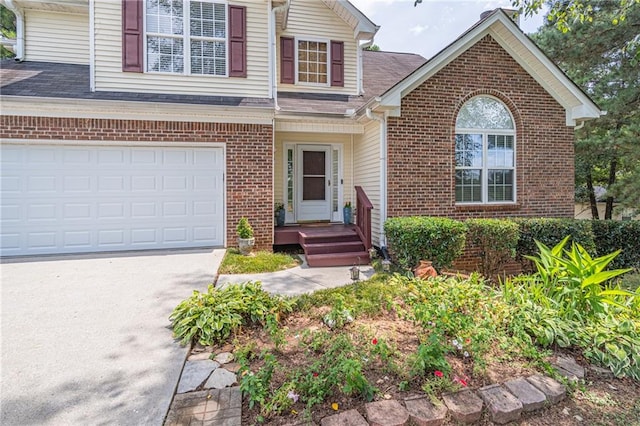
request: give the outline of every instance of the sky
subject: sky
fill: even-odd
[[[459,36],[480,19],[480,15],[483,11],[492,10],[499,7],[510,8],[511,0],[423,0],[422,4],[414,8],[414,0],[350,0],[352,4],[360,10],[376,24],[381,27],[375,38],[374,43],[386,51],[418,53],[428,59],[436,54]],[[525,33],[533,33],[543,24],[543,13],[530,18],[520,17],[520,25]]]

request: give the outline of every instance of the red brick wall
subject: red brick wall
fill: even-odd
[[[211,142],[224,143],[226,147],[226,157],[227,223],[226,236],[229,247],[237,245],[235,226],[241,216],[247,216],[254,229],[257,247],[263,249],[271,249],[273,240],[273,177],[272,125],[177,122],[128,120],[86,119],[2,116],[0,120],[0,138],[27,139],[82,140],[149,142],[169,141],[174,142]]]
[[[402,116],[388,120],[388,198],[388,217],[418,215],[447,216],[452,218],[526,216],[573,217],[574,166],[573,129],[565,125],[565,110],[488,35],[402,99]],[[510,206],[455,206],[454,155],[455,119],[460,108],[465,101],[478,94],[488,94],[498,98],[507,105],[515,119],[516,131],[516,166],[517,204]]]

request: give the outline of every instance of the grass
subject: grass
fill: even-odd
[[[261,273],[273,272],[288,269],[296,266],[300,264],[300,260],[284,253],[273,253],[265,251],[261,251],[254,253],[250,256],[241,255],[237,249],[228,249],[219,269],[219,274],[238,274]]]

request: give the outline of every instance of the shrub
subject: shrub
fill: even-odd
[[[411,269],[417,265],[420,260],[431,260],[436,268],[449,267],[453,261],[462,254],[465,242],[466,225],[462,222],[447,218],[427,217],[400,217],[388,219],[384,225],[384,229],[392,255],[400,266],[406,269]]]
[[[519,225],[520,233],[516,252],[518,261],[523,262],[523,269],[530,271],[534,270],[533,266],[525,260],[525,256],[535,255],[538,251],[535,241],[536,240],[550,247],[557,245],[565,236],[570,236],[573,241],[580,244],[589,252],[595,252],[595,245],[590,221],[561,218],[518,218],[513,220]]]
[[[499,219],[470,219],[464,222],[468,227],[467,236],[467,244],[471,244],[480,250],[481,263],[480,266],[480,272],[487,277],[492,277],[498,275],[508,261],[515,258],[519,235],[519,225],[512,221]]]
[[[172,323],[174,336],[181,339],[181,344],[188,344],[192,339],[203,345],[210,345],[223,341],[244,324],[259,323],[265,324],[268,316],[273,315],[277,318],[283,313],[289,313],[292,309],[292,302],[279,296],[272,296],[262,290],[260,282],[248,282],[244,284],[236,284],[220,289],[210,284],[206,293],[194,291],[191,297],[181,302],[174,310],[169,318]]]
[[[254,232],[247,218],[246,217],[242,217],[239,221],[237,226],[236,229],[238,237],[244,239],[248,239],[253,238]]]
[[[640,221],[622,221],[600,220],[593,220],[591,222],[596,248],[596,253],[600,256],[617,250],[621,250],[620,255],[613,260],[612,266],[616,268],[633,268],[640,271]]]

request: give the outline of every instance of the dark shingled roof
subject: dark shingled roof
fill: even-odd
[[[222,96],[208,96],[142,93],[116,92],[108,91],[90,92],[89,66],[82,65],[36,62],[16,62],[12,60],[2,60],[0,64],[0,94],[2,95],[103,100],[175,103],[226,106],[250,106],[272,108],[274,103],[269,99]]]
[[[363,84],[364,94],[360,96],[315,94],[305,93],[278,92],[278,104],[283,112],[313,112],[343,114],[349,109],[357,110],[372,98],[382,94],[427,61],[424,57],[416,54],[375,51],[363,51],[362,57],[363,61]]]
[[[104,100],[179,103],[224,106],[239,106],[274,107],[271,99],[219,96],[199,96],[187,95],[90,91],[89,66],[81,65],[37,62],[16,62],[12,60],[3,60],[0,64],[0,95],[66,98]],[[282,112],[298,112],[343,114],[350,109],[356,110],[372,98],[380,95],[427,61],[421,55],[401,53],[363,51],[364,96],[352,96],[341,94],[327,94],[278,92],[278,102]]]

